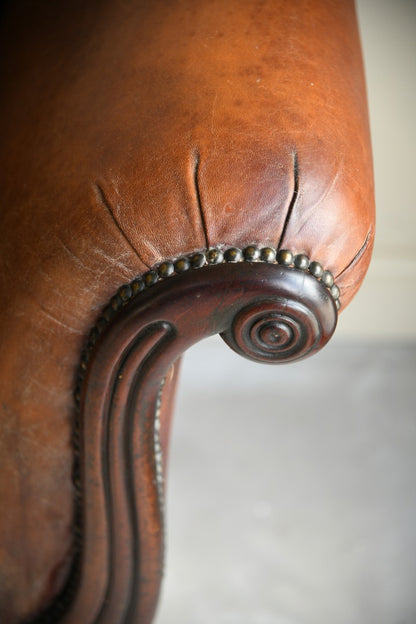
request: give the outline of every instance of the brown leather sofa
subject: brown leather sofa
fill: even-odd
[[[163,563],[163,481],[172,401],[180,354],[196,340],[220,332],[233,349],[259,361],[288,361],[309,355],[325,344],[335,328],[338,312],[347,306],[361,283],[369,263],[375,230],[371,155],[363,70],[354,6],[349,0],[100,0],[61,2],[7,2],[1,18],[1,140],[0,411],[0,622],[150,623],[155,609]]]

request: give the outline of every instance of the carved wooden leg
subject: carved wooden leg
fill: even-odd
[[[235,248],[224,252],[217,250],[182,258],[174,264],[167,262],[122,288],[103,313],[92,331],[82,358],[79,385],[76,395],[78,411],[74,440],[76,462],[74,476],[76,491],[78,553],[66,592],[49,613],[50,622],[60,620],[67,623],[150,624],[157,604],[163,567],[164,450],[167,446],[170,405],[180,355],[190,346],[203,338],[219,332],[233,349],[251,359],[269,362],[286,362],[308,356],[323,346],[334,332],[337,318],[338,292],[330,275],[317,263],[310,263],[306,256],[294,256],[289,252],[274,251],[251,248],[244,254]]]

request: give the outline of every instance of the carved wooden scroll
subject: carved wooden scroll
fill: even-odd
[[[280,264],[269,255],[269,261],[244,261],[236,252],[208,265],[208,255],[195,254],[174,263],[165,263],[119,291],[93,330],[82,360],[80,386],[77,396],[79,410],[74,439],[75,455],[76,519],[77,553],[68,587],[41,621],[61,621],[67,624],[150,624],[156,608],[163,568],[163,480],[174,366],[184,351],[197,341],[219,332],[229,345],[244,356],[263,362],[288,362],[311,355],[328,341],[336,326],[338,293],[333,289],[333,279],[323,277],[323,269],[292,255]]]

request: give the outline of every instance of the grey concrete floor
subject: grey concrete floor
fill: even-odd
[[[168,516],[167,574],[156,624],[416,624],[416,345],[349,344],[335,339],[319,354],[301,363],[284,366],[257,365],[234,355],[218,338],[200,344],[188,353],[184,363],[172,439],[167,500]]]

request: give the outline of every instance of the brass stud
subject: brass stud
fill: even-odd
[[[119,289],[119,295],[123,303],[127,302],[131,297],[132,293],[130,284],[126,284]]]
[[[243,255],[240,249],[236,248],[228,248],[224,254],[224,258],[226,262],[235,263],[239,262],[243,259]]]
[[[291,265],[293,261],[293,255],[291,251],[287,250],[279,250],[276,255],[278,263],[282,265],[287,266]]]
[[[270,247],[265,247],[261,249],[260,256],[262,261],[270,263],[274,262],[276,259],[276,250]]]
[[[222,263],[224,259],[224,255],[222,251],[218,249],[214,248],[209,250],[206,255],[207,262],[210,264],[218,264]]]
[[[192,255],[190,260],[192,268],[201,268],[205,263],[206,259],[204,254],[200,252]]]
[[[323,273],[323,269],[322,265],[319,262],[313,261],[309,263],[309,270],[312,275],[317,278],[321,277]]]
[[[172,262],[166,261],[160,264],[158,268],[158,273],[161,278],[165,278],[171,276],[174,272],[174,266]]]
[[[120,297],[117,293],[117,295],[113,296],[110,301],[110,304],[113,310],[116,311],[121,307],[122,302]]]
[[[336,284],[332,284],[334,285],[330,288],[330,292],[332,296],[334,299],[338,299],[340,295],[340,291],[339,288]]]
[[[303,270],[307,270],[309,266],[309,258],[307,255],[303,254],[297,254],[294,258],[294,264],[296,268]]]
[[[321,278],[322,283],[329,288],[331,288],[334,283],[334,278],[331,272],[327,270],[325,270],[322,275]]]
[[[136,296],[136,295],[144,290],[145,286],[143,280],[140,278],[136,278],[132,283],[132,296]]]
[[[156,271],[152,270],[146,272],[143,277],[143,280],[147,288],[148,287],[153,286],[158,280],[158,275]]]
[[[244,258],[247,261],[255,261],[259,259],[260,257],[260,251],[258,247],[253,245],[249,245],[251,246],[246,247],[243,252]]]
[[[189,259],[186,257],[182,257],[177,260],[174,265],[174,268],[177,273],[183,273],[189,270],[191,265]]]

